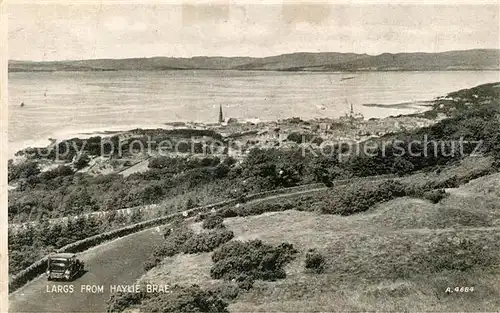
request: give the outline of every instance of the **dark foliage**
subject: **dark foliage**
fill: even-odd
[[[405,186],[396,181],[390,180],[384,182],[361,187],[355,186],[351,188],[344,188],[336,191],[331,196],[329,200],[330,203],[322,207],[321,208],[321,212],[331,214],[349,215],[367,210],[375,204],[383,202],[406,195]]]
[[[148,271],[153,268],[157,266],[161,261],[161,259],[157,257],[149,257],[145,262],[144,260],[143,267],[145,271]]]
[[[113,226],[103,224],[99,219],[92,217],[69,220],[65,225],[57,224],[42,223],[36,227],[29,226],[22,230],[8,233],[9,255],[9,273],[14,274],[25,268],[37,260],[40,259],[49,252],[73,242],[96,235]]]
[[[171,293],[158,293],[146,298],[138,306],[141,312],[212,312],[217,313],[228,312],[227,308],[228,304],[219,295],[209,291],[204,291],[199,286],[193,285],[189,287],[174,286]]]
[[[194,285],[187,287],[175,285],[166,293],[148,293],[144,292],[134,293],[120,293],[112,294],[106,303],[106,312],[122,312],[127,309],[137,308],[142,312],[221,312],[227,312],[228,303],[219,295],[218,290],[213,291],[211,290],[207,291],[203,290],[198,286]]]
[[[409,161],[403,158],[396,158],[393,163],[392,166],[391,172],[400,176],[403,176],[410,173],[414,171],[414,164]]]
[[[110,298],[106,302],[106,312],[111,313],[122,312],[126,309],[139,304],[145,299],[146,299],[152,295],[145,292],[137,292],[139,293],[131,292],[120,292],[111,294]]]
[[[211,288],[210,291],[211,293],[219,295],[223,300],[229,301],[233,300],[237,298],[240,292],[240,288],[235,284],[225,282],[221,284]]]
[[[165,234],[165,240],[160,245],[156,246],[153,252],[143,264],[144,269],[148,270],[158,265],[163,258],[173,256],[179,253],[185,253],[192,254],[212,251],[221,245],[231,240],[234,236],[233,232],[222,227],[206,232],[196,234],[184,224],[178,225],[169,232]]]
[[[208,252],[212,251],[216,248],[225,243],[231,240],[234,236],[233,232],[224,228],[220,228],[211,231],[207,233],[202,233],[194,235],[185,242],[182,247],[182,252],[191,254],[203,252]]]
[[[223,221],[224,221],[222,216],[214,214],[209,214],[204,220],[202,226],[206,229],[211,229],[223,227]]]
[[[325,260],[324,256],[315,250],[314,249],[310,249],[306,254],[305,261],[305,268],[309,271],[311,271],[317,273],[322,273],[324,269],[325,265]]]
[[[241,165],[241,178],[247,181],[247,186],[252,189],[247,191],[255,191],[256,188],[261,190],[272,189],[265,186],[285,187],[295,186],[306,179],[310,179],[309,175],[308,166],[312,159],[312,156],[307,157],[302,155],[300,150],[284,151],[286,150],[270,149],[265,150],[259,149],[252,149]]]
[[[43,182],[49,181],[59,177],[69,176],[74,174],[74,172],[69,166],[61,165],[54,169],[43,172],[39,175],[40,180]]]
[[[202,213],[197,214],[194,221],[196,222],[200,222],[204,221],[207,216],[207,214],[202,212]]]
[[[422,196],[423,196],[423,198],[428,200],[435,204],[440,202],[443,199],[449,195],[444,189],[437,189],[435,190],[425,191]]]
[[[75,168],[78,170],[84,168],[89,165],[90,159],[88,155],[84,153],[85,154],[81,154],[78,158],[78,155],[77,158],[74,163],[73,162]]]
[[[25,161],[19,164],[15,164],[9,159],[8,166],[8,182],[14,181],[21,178],[26,179],[30,177],[38,175],[40,172],[39,167],[37,162],[31,161]]]
[[[238,212],[233,208],[231,207],[228,207],[221,209],[217,214],[221,216],[223,218],[229,218],[238,216]]]
[[[227,243],[215,250],[212,256],[214,263],[211,269],[211,277],[215,279],[235,280],[244,281],[248,284],[254,280],[258,279],[265,280],[274,280],[284,278],[286,275],[283,266],[294,258],[297,252],[292,245],[284,243],[276,247],[271,246],[263,243],[259,240],[255,240],[247,242],[235,241]]]
[[[238,276],[236,280],[238,288],[244,290],[249,290],[252,288],[255,281],[255,279],[250,275],[244,274],[242,274]]]

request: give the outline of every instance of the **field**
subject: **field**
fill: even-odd
[[[290,243],[300,252],[299,256],[286,267],[287,278],[273,282],[256,281],[252,290],[241,294],[228,307],[231,312],[266,311],[364,311],[368,310],[389,311],[491,311],[500,308],[500,174],[493,174],[472,181],[456,189],[448,189],[449,196],[436,205],[426,200],[403,197],[379,204],[365,212],[348,216],[328,215],[293,210],[267,213],[255,216],[228,218],[224,221],[225,226],[234,232],[236,240],[260,239],[269,244]],[[219,282],[210,278],[211,252],[191,255],[181,254],[164,260],[162,264],[148,273],[142,280],[164,283],[211,285]],[[313,247],[325,257],[324,271],[320,274],[309,273],[303,268],[306,251]],[[473,287],[475,291],[447,293],[447,287]],[[193,224],[192,228],[200,230],[200,224]]]

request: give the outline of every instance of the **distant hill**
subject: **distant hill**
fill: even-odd
[[[476,50],[453,51],[438,53],[400,53],[394,54],[386,53],[375,56],[364,54],[330,52],[326,53],[293,53],[261,58],[245,57],[202,57],[182,58],[160,57],[120,59],[102,59],[71,61],[34,62],[10,60],[9,65],[9,72],[46,71],[107,71],[130,70],[188,70],[192,69],[235,70],[302,71],[384,71],[455,70],[500,70],[500,50],[492,49],[478,49]]]

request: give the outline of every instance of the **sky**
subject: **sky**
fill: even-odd
[[[216,4],[170,3],[123,3],[119,5],[104,1],[91,3],[70,5],[53,2],[34,4],[10,3],[7,8],[8,16],[8,43],[9,59],[39,61],[166,56],[171,57],[214,56],[249,56],[258,57],[297,52],[350,52],[372,54],[410,52],[437,52],[480,48],[499,49],[500,35],[499,5],[418,5],[297,3],[284,4],[279,2],[263,4],[236,4],[227,0],[220,0]]]

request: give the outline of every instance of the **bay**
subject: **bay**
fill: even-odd
[[[296,117],[307,119],[322,117],[338,117],[344,115],[348,109],[347,101],[353,104],[355,111],[363,114],[367,118],[413,113],[416,108],[368,106],[362,104],[380,104],[384,105],[431,100],[457,90],[500,80],[500,71],[393,72],[319,73],[303,72],[225,71],[179,71],[53,72],[25,72],[9,73],[8,120],[9,155],[18,150],[28,146],[47,144],[48,138],[65,138],[109,130],[125,130],[139,127],[148,128],[163,127],[165,122],[186,121],[212,123],[218,120],[219,105],[223,106],[225,118],[233,117],[240,120],[265,121]]]

